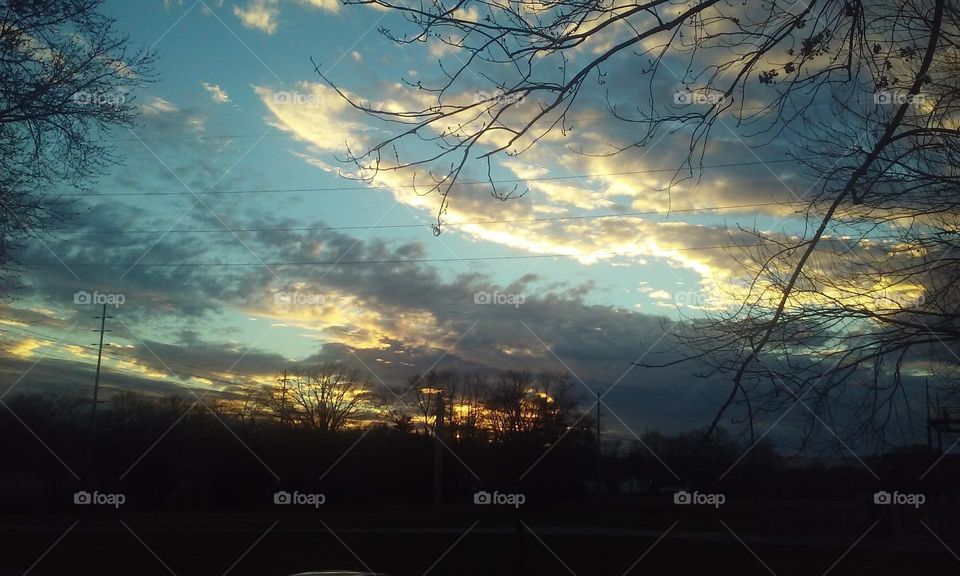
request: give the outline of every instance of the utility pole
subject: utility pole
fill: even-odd
[[[105,330],[105,320],[107,319],[106,310],[107,304],[103,304],[101,316],[97,317],[101,320],[101,325],[99,329],[99,339],[97,363],[95,377],[92,407],[92,423],[95,424],[98,399],[99,382],[101,369],[102,355],[104,340],[104,333],[109,330]]]
[[[600,419],[601,413],[601,396],[599,388],[596,393],[597,399],[596,430],[596,448],[597,452],[596,467],[596,519],[599,524],[601,513],[601,470],[602,466],[601,449],[601,423]]]
[[[926,420],[927,442],[928,454],[933,452],[932,442],[931,419],[931,409],[930,402],[929,383],[928,378],[925,378],[926,409]]]
[[[99,337],[98,352],[93,394],[91,413],[91,424],[88,454],[88,477],[92,477],[94,466],[96,435],[96,415],[98,402],[99,384],[102,360],[102,354],[104,342],[104,333],[110,331],[105,329],[105,322],[108,317],[106,313],[107,304],[105,303],[102,308],[100,316],[94,318],[98,318],[102,321],[99,329]]]
[[[442,512],[443,498],[442,494],[443,474],[443,448],[441,436],[444,423],[443,421],[445,409],[443,391],[437,392],[436,407],[436,413],[434,425],[433,480],[433,489],[432,500],[434,513],[439,516]]]
[[[286,400],[288,377],[287,370],[284,370],[283,376],[281,382],[281,399],[280,412],[279,417],[281,424],[285,424],[286,418]]]
[[[937,433],[938,454],[943,454],[942,437],[942,428],[938,427],[936,431]],[[939,417],[940,398],[939,392],[936,393],[936,405],[935,409],[937,412],[937,416],[939,420]]]

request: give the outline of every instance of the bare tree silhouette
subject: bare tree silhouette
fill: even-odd
[[[731,254],[743,264],[745,285],[734,288],[720,313],[676,325],[677,347],[685,359],[700,358],[730,379],[729,393],[708,429],[708,436],[736,404],[746,412],[749,432],[761,412],[781,410],[800,399],[811,406],[810,427],[827,420],[853,437],[879,436],[911,418],[901,370],[922,350],[943,364],[958,362],[955,281],[960,275],[953,253],[957,236],[957,186],[958,9],[944,0],[732,3],[715,1],[687,2],[456,1],[409,5],[388,0],[351,0],[404,15],[412,32],[380,31],[401,46],[424,41],[444,43],[458,64],[440,63],[440,80],[406,79],[414,95],[406,109],[379,107],[352,97],[317,69],[317,73],[358,110],[399,127],[395,134],[363,150],[349,150],[345,160],[357,166],[353,177],[371,179],[388,170],[411,179],[419,193],[438,195],[437,234],[464,171],[475,166],[487,173],[490,193],[505,200],[523,193],[522,189],[500,190],[493,175],[495,158],[511,157],[564,136],[578,121],[571,111],[592,82],[603,90],[611,117],[640,128],[638,137],[625,146],[611,144],[610,156],[653,143],[665,129],[688,138],[688,149],[665,189],[668,194],[681,182],[699,183],[716,127],[755,148],[771,142],[789,143],[789,154],[810,187],[793,216],[806,222],[800,234],[743,230],[757,236],[757,245]],[[607,69],[634,70],[647,92],[620,95],[605,86]],[[698,105],[674,100],[678,87],[704,101]]]
[[[335,432],[356,424],[363,416],[368,416],[373,398],[369,379],[362,377],[358,371],[335,363],[327,363],[315,367],[294,371],[289,378],[285,376],[264,387],[262,401],[265,408],[281,422],[326,432]]]
[[[69,214],[69,206],[49,188],[62,181],[81,189],[116,159],[101,137],[112,128],[131,126],[137,111],[132,90],[148,81],[152,56],[145,53],[127,53],[127,38],[116,34],[113,20],[98,13],[102,0],[14,0],[0,3],[0,175],[0,265],[11,263],[14,249],[22,247],[28,238],[47,229]]]

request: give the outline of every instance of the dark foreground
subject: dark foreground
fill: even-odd
[[[960,561],[951,550],[960,550],[960,543],[952,536],[942,540],[922,527],[892,533],[880,523],[859,533],[779,536],[771,530],[764,534],[721,518],[699,520],[652,518],[642,528],[576,525],[548,525],[520,520],[513,523],[483,519],[434,525],[424,518],[430,513],[410,511],[407,520],[394,516],[382,523],[322,515],[179,514],[175,513],[65,516],[9,516],[0,525],[0,576],[128,575],[235,575],[282,576],[308,570],[349,569],[383,571],[395,576],[448,575],[454,576],[505,575],[698,575],[730,574],[743,575],[935,575],[960,574]]]

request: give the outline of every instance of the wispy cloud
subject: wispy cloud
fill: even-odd
[[[218,103],[227,103],[231,101],[227,92],[218,84],[212,84],[207,82],[203,82],[202,85],[205,90],[209,93],[214,101]]]
[[[235,16],[239,18],[245,27],[256,29],[271,35],[278,29],[278,17],[280,13],[281,0],[251,0],[245,7],[235,6],[233,11]],[[297,0],[299,4],[328,11],[335,12],[339,10],[341,3],[337,0]]]
[[[245,7],[235,6],[233,10],[235,16],[239,18],[244,26],[250,28],[257,29],[268,34],[273,34],[277,28],[277,17],[279,13],[277,2],[269,0],[254,0]]]

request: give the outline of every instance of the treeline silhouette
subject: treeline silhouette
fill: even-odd
[[[483,375],[436,371],[412,378],[405,389],[390,391],[342,364],[329,364],[292,371],[269,383],[204,396],[191,393],[157,396],[134,392],[118,392],[100,405],[93,424],[89,395],[65,393],[13,393],[4,400],[9,409],[0,411],[0,454],[6,472],[0,480],[0,507],[17,509],[56,508],[70,502],[69,495],[79,489],[124,492],[128,506],[244,507],[272,504],[271,495],[280,489],[325,493],[329,503],[387,504],[430,502],[434,488],[434,468],[439,457],[444,500],[456,501],[482,488],[513,489],[522,475],[524,488],[550,498],[575,498],[584,492],[584,481],[594,476],[596,456],[595,421],[583,413],[572,382],[563,375],[517,371]],[[538,460],[549,448],[549,457]]]
[[[895,489],[926,493],[928,502],[942,504],[956,513],[958,465],[953,457],[944,458],[921,482],[920,477],[937,456],[920,447],[834,466],[815,461],[799,465],[780,456],[768,439],[751,445],[719,430],[704,444],[702,429],[672,436],[648,431],[639,438],[604,431],[598,444],[593,406],[566,375],[513,370],[484,375],[437,370],[411,380],[405,389],[387,391],[341,365],[326,365],[284,374],[268,384],[206,396],[192,394],[156,396],[132,392],[115,393],[99,408],[94,426],[89,396],[67,393],[13,393],[4,400],[9,409],[0,410],[0,508],[9,511],[59,510],[72,506],[72,494],[79,489],[121,493],[126,497],[125,509],[179,508],[240,509],[272,506],[276,490],[324,493],[326,510],[415,506],[429,509],[439,483],[444,506],[469,505],[476,490],[524,493],[524,512],[541,510],[567,516],[601,502],[615,515],[671,505],[675,490],[722,492],[729,502],[843,501],[867,504],[873,491]],[[885,480],[881,485],[872,475],[867,465]],[[763,507],[752,506],[750,514],[761,514]],[[560,501],[572,507],[555,508]]]

